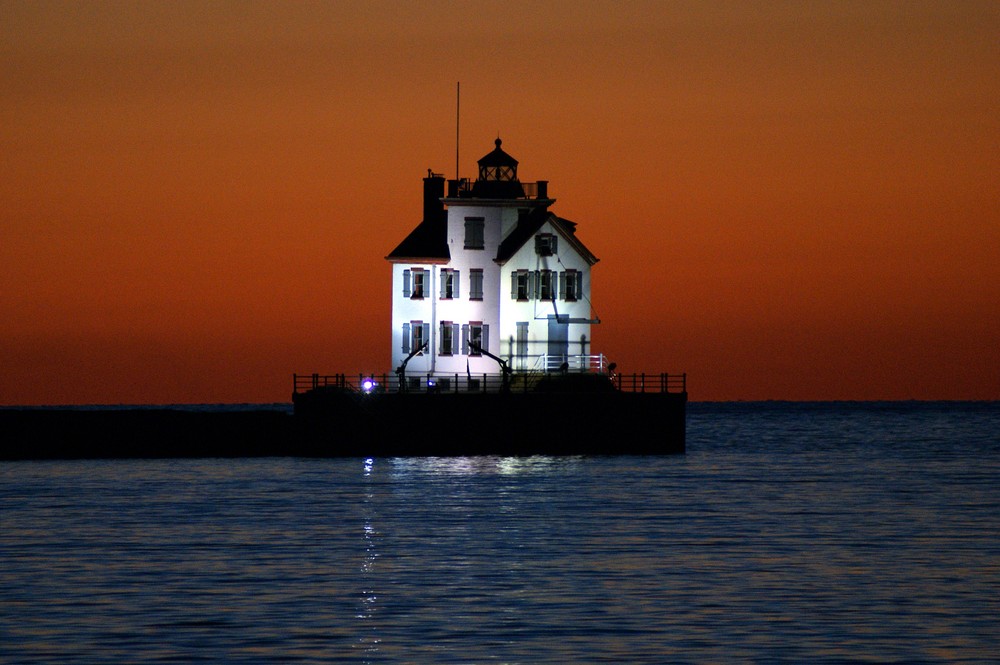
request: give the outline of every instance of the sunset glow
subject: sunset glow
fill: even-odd
[[[1000,6],[995,1],[786,3],[787,2],[323,3],[53,2],[0,4],[0,404],[289,402],[292,372],[390,373],[391,267],[383,258],[421,220],[421,180],[429,169],[455,176],[455,82],[462,81],[461,174],[467,178],[500,133],[525,181],[548,180],[553,213],[578,223],[578,236],[601,260],[593,269],[594,347],[627,372],[687,372],[691,399],[1000,399]]]

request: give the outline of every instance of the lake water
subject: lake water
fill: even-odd
[[[210,662],[622,662],[1000,662],[1000,403],[759,404],[690,404],[686,456],[566,458],[139,460],[0,463],[0,663]]]

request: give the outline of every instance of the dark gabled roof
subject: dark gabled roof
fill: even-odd
[[[576,223],[559,217],[544,208],[536,208],[529,213],[521,217],[515,227],[501,243],[495,261],[501,264],[505,263],[526,243],[531,239],[546,222],[550,222],[560,235],[592,266],[600,260],[575,236]]]
[[[512,166],[517,167],[518,161],[510,155],[500,148],[502,142],[500,138],[495,139],[495,149],[477,161],[479,166]]]
[[[447,218],[444,214],[422,222],[385,258],[391,261],[404,261],[409,260],[438,262],[451,260],[447,242]]]

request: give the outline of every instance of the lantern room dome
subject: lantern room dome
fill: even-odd
[[[518,161],[501,148],[502,140],[498,137],[495,141],[496,148],[478,161],[479,169],[479,181],[516,181]]]
[[[524,197],[524,190],[517,177],[517,171],[518,161],[501,148],[502,140],[498,137],[495,141],[495,149],[483,157],[478,162],[479,172],[478,177],[472,188],[473,196],[485,198],[516,199]]]

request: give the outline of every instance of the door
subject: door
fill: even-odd
[[[568,361],[568,330],[569,326],[568,322],[559,322],[555,315],[548,315],[548,343],[547,352],[548,356],[547,369],[552,370],[559,369],[562,364]]]

